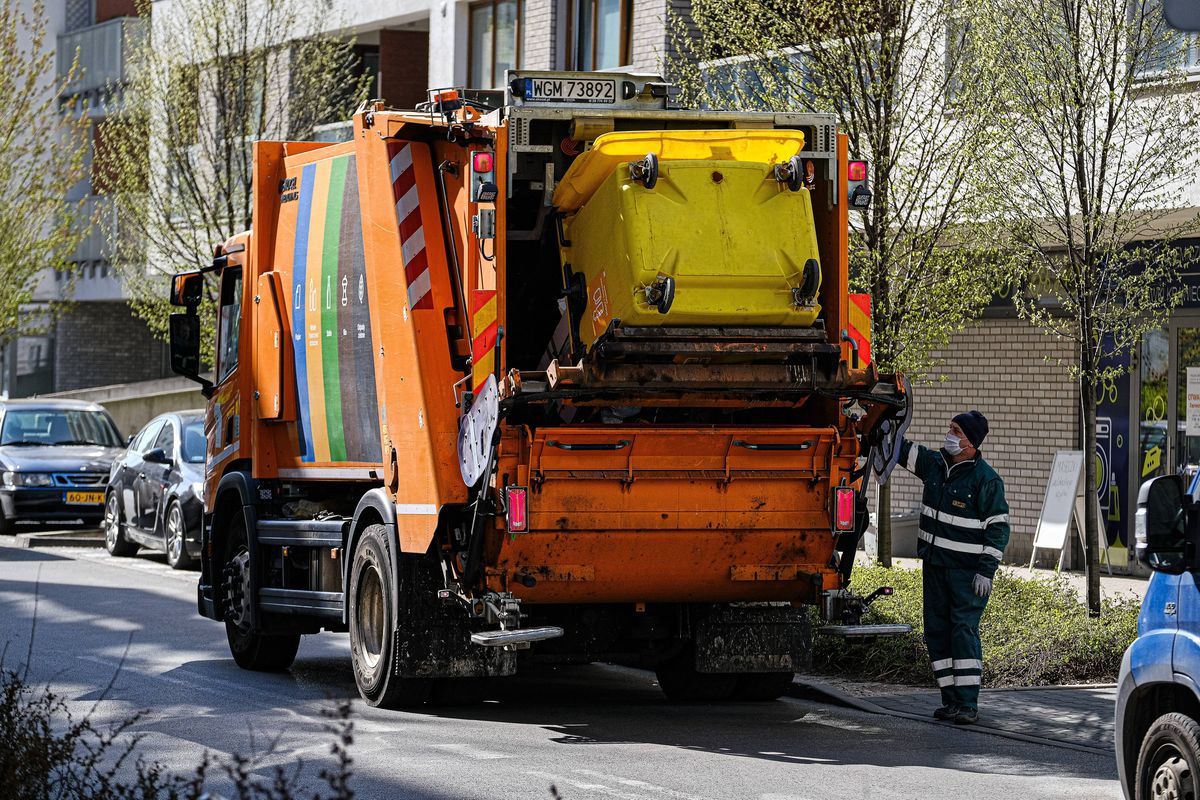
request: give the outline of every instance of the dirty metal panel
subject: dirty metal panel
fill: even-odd
[[[811,665],[811,630],[806,610],[783,606],[736,606],[718,609],[695,625],[695,654],[697,671],[706,673],[801,671]]]

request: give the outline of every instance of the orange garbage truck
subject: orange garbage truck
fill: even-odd
[[[465,697],[528,662],[619,662],[652,668],[672,699],[759,699],[779,696],[810,657],[813,628],[848,636],[897,632],[860,623],[867,602],[849,587],[856,544],[867,524],[866,482],[894,468],[912,402],[903,380],[859,361],[848,292],[848,218],[871,199],[832,117],[811,114],[730,112],[676,108],[658,77],[619,73],[512,73],[502,91],[441,91],[411,111],[365,106],[345,143],[257,141],[253,155],[253,228],[218,244],[212,266],[173,277],[171,351],[174,371],[200,381],[208,398],[205,512],[198,604],[201,615],[224,622],[233,658],[246,669],[281,669],[293,663],[301,635],[348,630],[353,671],[361,695],[373,705],[402,706]],[[201,377],[198,307],[208,280],[219,295],[212,380]]]

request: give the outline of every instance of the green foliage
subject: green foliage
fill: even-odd
[[[58,96],[78,75],[74,67],[61,77],[56,74],[54,38],[47,35],[47,18],[42,0],[29,3],[18,0],[0,0],[0,288],[0,344],[49,324],[57,306],[44,309],[40,315],[26,315],[23,308],[33,300],[38,281],[47,269],[57,270],[61,279],[74,275],[73,252],[89,231],[91,222],[82,203],[66,203],[63,191],[83,178],[88,132],[86,116],[58,110]]]
[[[1002,568],[995,577],[992,594],[980,626],[984,657],[984,687],[1052,685],[1115,681],[1124,652],[1135,637],[1140,602],[1132,596],[1104,600],[1101,617],[1091,617],[1078,594],[1061,575],[1048,579],[1021,578]],[[879,639],[871,643],[847,643],[833,637],[816,636],[813,671],[852,678],[917,685],[933,685],[933,677],[923,639],[921,570],[872,566],[855,568],[851,583],[864,596],[880,586],[894,586],[895,594],[874,603],[863,621],[871,623],[909,623],[914,629],[908,636]]]
[[[366,98],[371,76],[364,74],[352,39],[340,36],[327,4],[318,0],[179,0],[153,10],[151,34],[132,46],[124,112],[106,121],[106,140],[111,167],[107,190],[117,201],[116,223],[106,233],[115,250],[113,262],[130,295],[133,309],[157,335],[166,337],[171,309],[167,301],[167,275],[209,265],[215,245],[252,227],[253,142],[260,140],[312,140],[319,126],[347,119]],[[213,363],[216,281],[210,281],[201,309],[203,361]],[[151,2],[140,0],[142,13],[149,15]]]

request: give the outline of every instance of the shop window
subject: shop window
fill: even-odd
[[[471,6],[469,12],[469,85],[473,88],[495,88],[501,86],[506,70],[520,68],[520,21],[522,9],[520,0],[488,0]]]
[[[1140,365],[1140,390],[1139,451],[1140,477],[1137,483],[1165,474],[1168,430],[1168,385],[1169,339],[1167,330],[1157,330],[1149,333],[1142,339]]]
[[[568,38],[572,48],[567,60],[571,69],[586,71],[612,69],[630,63],[632,8],[630,0],[573,0],[571,18],[572,35]]]

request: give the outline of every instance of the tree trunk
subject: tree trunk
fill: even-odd
[[[887,484],[878,487],[877,519],[876,523],[877,537],[877,558],[884,567],[892,567],[892,533],[891,508],[891,480]]]
[[[1100,595],[1099,551],[1102,541],[1097,504],[1095,500],[1097,491],[1096,434],[1097,402],[1095,388],[1085,372],[1080,381],[1080,386],[1083,408],[1084,435],[1083,439],[1084,449],[1085,555],[1087,591],[1087,602],[1090,616],[1096,617],[1100,615],[1101,608]]]

